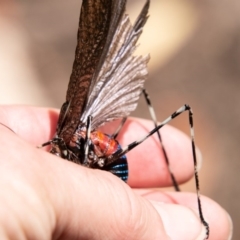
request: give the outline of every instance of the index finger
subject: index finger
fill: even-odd
[[[0,106],[0,122],[11,128],[19,136],[29,142],[34,146],[36,146],[48,141],[54,137],[59,111],[55,109],[51,109],[19,106]],[[160,143],[155,135],[145,141],[127,154],[129,169],[129,175],[128,184],[133,187],[163,187],[171,185],[171,181],[170,177]],[[169,126],[166,126],[161,129],[161,133],[166,151],[170,162],[171,168],[179,184],[192,178],[193,173],[193,163],[191,149],[191,143],[188,137],[177,129]],[[139,139],[153,129],[153,123],[150,121],[130,118],[124,125],[119,135],[118,140],[121,145],[125,146]],[[117,126],[115,122],[106,124],[102,129],[105,132],[113,133]]]

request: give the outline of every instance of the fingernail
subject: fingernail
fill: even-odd
[[[229,240],[233,239],[232,238],[233,232],[233,223],[231,218],[229,214],[227,214],[228,219],[229,221],[230,229],[230,233],[228,239]]]
[[[198,215],[191,209],[180,205],[174,204],[158,203],[160,202],[151,201],[153,205],[161,217],[166,233],[170,238],[172,240],[201,239],[201,240],[205,238],[206,236],[206,232],[205,228],[201,223]]]
[[[202,159],[202,154],[199,148],[196,146],[196,150],[197,164],[197,171],[199,171],[201,169],[202,165],[203,157]]]

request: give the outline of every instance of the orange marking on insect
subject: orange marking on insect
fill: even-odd
[[[90,138],[94,146],[98,146],[103,154],[103,155],[108,156],[114,153],[117,149],[119,144],[118,143],[116,140],[101,132],[97,131],[93,131],[90,136]]]

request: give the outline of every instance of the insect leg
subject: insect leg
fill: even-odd
[[[165,160],[169,173],[171,177],[172,182],[175,190],[178,191],[180,191],[180,189],[177,182],[171,169],[169,160],[167,155],[166,150],[163,143],[161,135],[159,130],[158,129],[157,133],[160,144],[164,155]],[[143,91],[144,97],[148,106],[151,117],[154,123],[155,129],[158,126],[157,121],[156,115],[153,107],[150,100],[148,93],[147,94],[146,89],[143,89]]]
[[[190,106],[185,104],[166,119],[159,125],[152,130],[145,136],[141,139],[132,143],[118,151],[113,154],[113,155],[109,156],[109,160],[108,163],[114,162],[115,160],[124,155],[132,149],[134,148],[144,141],[149,137],[155,133],[161,128],[173,119],[184,112],[187,111],[189,112],[189,121],[190,129],[191,141],[193,158],[194,168],[194,174],[196,187],[198,208],[200,219],[203,225],[205,226],[206,230],[206,239],[208,239],[209,233],[209,226],[207,222],[205,220],[203,214],[200,197],[199,179],[198,174],[197,166],[196,149],[194,141],[194,137],[193,116],[193,112]]]
[[[121,130],[127,119],[127,117],[123,117],[125,118],[122,118],[121,122],[115,132],[112,136],[112,138],[116,139],[118,135]]]
[[[91,129],[92,115],[88,116],[87,121],[86,131],[85,146],[84,144],[85,148],[84,159],[83,165],[87,165],[88,163],[88,162],[89,145],[91,144],[89,144]]]

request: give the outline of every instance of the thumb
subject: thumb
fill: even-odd
[[[200,221],[198,214],[190,208],[176,204],[170,203],[162,203],[154,201],[149,201],[136,193],[126,184],[121,180],[109,173],[101,170],[90,169],[65,161],[61,161],[61,166],[65,165],[63,181],[66,185],[60,188],[57,181],[58,189],[63,190],[59,195],[63,196],[60,201],[56,194],[54,194],[55,201],[58,202],[56,210],[59,221],[57,225],[55,233],[59,236],[64,236],[59,239],[109,239],[113,240],[126,239],[150,240],[187,239],[205,239],[206,235],[206,230]]]
[[[111,174],[104,171],[89,169],[62,160],[58,164],[58,168],[64,167],[64,176],[62,171],[57,171],[62,174],[58,176],[55,172],[55,190],[51,197],[52,203],[55,208],[57,219],[56,229],[54,231],[54,239],[109,239],[113,240],[126,239],[137,239],[141,240],[146,239],[169,239],[166,234],[160,217],[158,213],[151,203],[135,193],[130,187],[121,180]],[[56,188],[58,192],[56,195]]]

